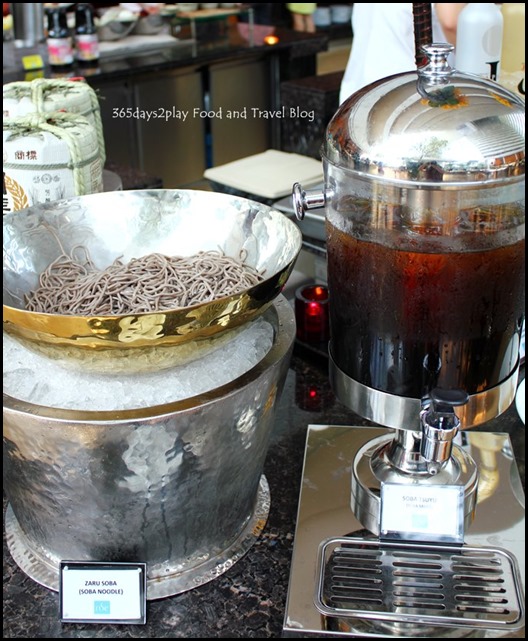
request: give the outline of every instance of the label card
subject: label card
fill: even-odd
[[[409,485],[385,483],[381,487],[381,513],[380,538],[401,540],[430,541],[456,543],[463,543],[464,533],[464,487],[456,485]]]
[[[29,55],[22,57],[22,63],[24,71],[31,71],[43,69],[44,65],[43,60],[41,56],[37,54],[32,54],[34,55]]]
[[[100,623],[145,624],[146,620],[146,563],[111,563],[62,561],[60,567],[60,620],[66,623]]]

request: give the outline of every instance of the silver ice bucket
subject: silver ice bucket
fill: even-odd
[[[243,375],[207,393],[166,405],[125,411],[77,411],[40,406],[4,395],[4,487],[9,503],[6,519],[7,542],[13,559],[34,581],[58,591],[60,560],[147,562],[147,599],[155,599],[177,594],[216,578],[247,552],[266,523],[270,497],[263,469],[273,424],[276,404],[286,376],[296,331],[292,306],[280,295],[262,316],[273,326],[273,344],[263,358]]]

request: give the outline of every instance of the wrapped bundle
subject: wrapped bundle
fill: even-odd
[[[86,118],[76,114],[61,112],[37,113],[3,121],[3,156],[4,190],[3,209],[4,213],[23,209],[34,204],[103,191],[102,167],[96,130]]]
[[[25,116],[31,113],[63,111],[80,115],[86,117],[96,131],[99,147],[102,166],[104,166],[106,158],[102,123],[99,102],[95,90],[86,83],[83,78],[69,79],[49,79],[39,78],[31,81],[23,81],[8,83],[3,86],[3,118],[12,118]]]

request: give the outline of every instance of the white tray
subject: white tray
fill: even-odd
[[[220,166],[208,169],[204,173],[204,177],[225,186],[268,199],[277,199],[292,193],[293,184],[298,181],[303,185],[313,185],[322,181],[323,177],[322,162],[302,155],[274,150],[268,150],[261,153],[234,161]]]

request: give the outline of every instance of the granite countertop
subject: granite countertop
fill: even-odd
[[[300,33],[278,26],[274,32],[278,39],[276,44],[268,45],[257,39],[252,43],[242,37],[235,24],[230,26],[221,37],[188,39],[175,39],[172,44],[160,40],[159,47],[153,46],[143,51],[130,51],[118,56],[103,57],[94,66],[84,66],[76,64],[64,69],[52,69],[46,65],[40,74],[46,78],[82,76],[95,85],[98,80],[109,80],[141,74],[150,74],[160,71],[236,59],[245,59],[249,55],[262,55],[283,54],[291,61],[304,56],[312,56],[328,47],[328,36],[324,33]],[[21,62],[22,56],[38,52],[45,62],[47,58],[46,44],[43,44],[33,50],[15,49],[12,42],[4,42],[3,84],[28,79]],[[155,44],[156,36],[150,36]]]
[[[274,431],[264,470],[271,492],[271,508],[262,534],[247,554],[226,572],[213,581],[183,594],[147,603],[147,621],[145,625],[63,624],[59,621],[59,595],[39,585],[22,572],[13,561],[7,548],[4,534],[4,597],[3,604],[4,638],[91,638],[141,637],[146,638],[281,638],[288,587],[291,556],[293,548],[297,507],[307,426],[311,424],[336,425],[370,425],[336,401],[329,387],[326,358],[316,351],[296,345],[277,410]],[[523,485],[525,469],[525,429],[513,404],[503,415],[478,429],[485,431],[506,432],[510,434]]]

